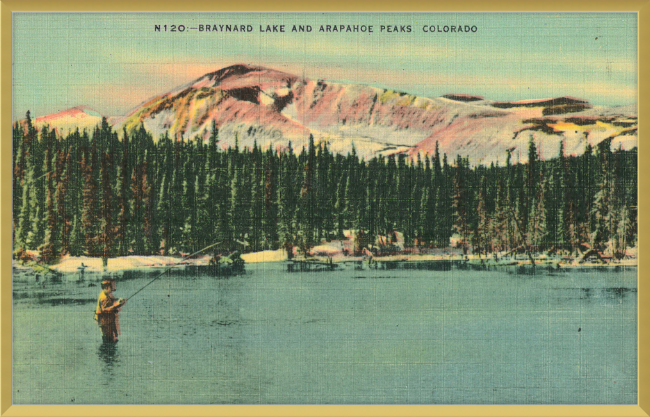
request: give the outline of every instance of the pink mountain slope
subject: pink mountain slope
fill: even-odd
[[[239,142],[242,146],[251,146],[255,142],[264,147],[287,147],[290,141],[295,149],[307,144],[310,133],[319,141],[327,141],[332,151],[346,153],[354,146],[361,157],[402,152],[412,155],[433,152],[437,143],[451,160],[459,154],[470,157],[472,163],[487,163],[504,160],[506,149],[514,150],[514,157],[525,163],[529,139],[533,138],[543,158],[557,157],[560,141],[564,140],[567,154],[581,154],[588,142],[594,145],[605,139],[612,139],[612,146],[628,149],[637,145],[636,106],[609,108],[594,107],[584,100],[570,97],[512,102],[495,101],[464,94],[449,94],[436,98],[419,97],[406,93],[364,85],[346,84],[306,78],[263,67],[240,64],[209,73],[187,84],[148,100],[124,116],[109,119],[117,129],[131,130],[143,125],[157,137],[167,132],[174,138],[200,137],[207,140],[214,120],[219,130],[219,136],[223,147]],[[43,118],[50,123],[96,123],[102,119],[83,108],[75,108]]]
[[[564,140],[567,153],[580,154],[588,141],[593,145],[607,138],[614,138],[613,147],[620,143],[625,148],[636,146],[636,110],[632,108],[608,109],[595,108],[584,100],[570,97],[512,102],[498,102],[463,94],[450,94],[432,99],[370,86],[338,83],[305,78],[267,68],[241,64],[221,69],[165,94],[156,97],[131,112],[121,124],[130,130],[142,124],[157,135],[166,132],[175,137],[208,137],[214,119],[219,128],[222,144],[226,146],[238,140],[243,146],[250,146],[254,141],[263,146],[287,146],[290,140],[297,147],[304,145],[310,133],[318,140],[328,141],[334,151],[347,152],[354,145],[361,156],[368,157],[376,154],[432,152],[437,141],[441,150],[452,158],[459,154],[470,157],[475,163],[488,163],[504,159],[506,149],[512,149],[524,163],[530,136],[537,143],[543,158],[556,157],[560,141]]]

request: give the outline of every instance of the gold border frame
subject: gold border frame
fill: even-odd
[[[429,12],[506,12],[510,11],[535,12],[638,12],[638,64],[639,144],[649,141],[650,103],[650,0],[570,0],[528,1],[504,0],[488,2],[480,0],[447,0],[435,3],[409,0],[395,1],[378,0],[373,2],[357,0],[350,1],[306,2],[291,0],[268,2],[260,0],[240,2],[225,2],[190,0],[181,2],[165,0],[157,1],[140,0],[132,1],[90,1],[0,0],[0,93],[0,159],[0,178],[2,201],[0,211],[0,416],[105,416],[126,415],[149,416],[207,416],[211,415],[254,416],[306,416],[420,416],[437,415],[460,416],[641,416],[650,417],[650,289],[650,259],[639,255],[638,314],[639,343],[638,382],[639,404],[622,406],[606,405],[533,406],[519,405],[506,406],[500,405],[475,406],[419,405],[286,406],[228,405],[224,406],[192,405],[139,406],[46,405],[28,406],[12,405],[12,283],[11,259],[12,235],[10,231],[12,222],[11,112],[12,100],[12,12],[24,11],[43,12],[191,12],[233,11],[305,12],[368,11],[383,12],[416,11]],[[644,254],[648,254],[647,245],[650,228],[646,220],[650,198],[648,192],[650,165],[639,164],[639,205],[643,214],[639,222],[639,246]],[[650,154],[646,146],[639,146],[640,158],[649,160]]]

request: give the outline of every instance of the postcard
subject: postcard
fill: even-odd
[[[13,13],[13,92],[12,403],[18,405],[68,404],[638,404],[638,22],[636,13],[18,13]]]

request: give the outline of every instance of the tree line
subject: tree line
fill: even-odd
[[[238,144],[222,150],[217,126],[213,123],[210,139],[173,139],[166,133],[156,140],[142,125],[131,133],[115,131],[105,118],[91,132],[75,130],[63,136],[45,126],[37,130],[28,112],[25,120],[13,125],[13,212],[14,256],[21,258],[28,249],[40,251],[42,261],[50,263],[66,254],[107,258],[114,256],[191,253],[218,241],[230,248],[240,245],[251,251],[297,246],[305,251],[325,240],[342,239],[344,230],[352,230],[367,243],[373,243],[380,235],[395,240],[396,232],[403,233],[405,246],[427,248],[455,246],[479,254],[510,250],[575,252],[585,245],[622,257],[626,247],[635,245],[637,234],[637,151],[611,150],[608,139],[594,149],[588,144],[582,156],[565,156],[562,142],[555,160],[541,161],[532,137],[529,143],[527,164],[515,163],[510,152],[505,155],[505,165],[470,166],[469,158],[459,156],[451,162],[436,149],[432,155],[409,156],[401,154],[360,159],[354,148],[347,155],[333,154],[326,143],[315,144],[312,136],[299,153],[291,148],[241,148]]]

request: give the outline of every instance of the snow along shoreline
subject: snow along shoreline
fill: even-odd
[[[190,259],[185,259],[180,257],[156,255],[142,256],[129,256],[109,258],[107,266],[103,267],[101,258],[82,256],[78,257],[64,256],[57,264],[46,267],[33,268],[22,264],[14,260],[13,267],[14,276],[38,274],[47,274],[47,270],[63,275],[79,274],[83,270],[84,275],[106,274],[110,275],[128,271],[161,271],[167,268],[208,265],[211,256],[206,255]],[[491,263],[491,257],[469,255],[465,258],[459,255],[447,255],[413,254],[408,253],[373,257],[376,262],[418,262],[441,261],[460,261],[464,259],[473,265],[480,264],[482,259],[486,266],[506,266]],[[571,261],[559,261],[542,256],[535,257],[536,266],[543,267],[575,268],[612,267],[636,267],[638,263],[636,257],[626,259],[605,264],[593,262],[586,262],[581,264],[575,259]],[[279,249],[244,254],[240,255],[246,263],[279,262],[287,261],[285,250]],[[365,257],[349,256],[333,253],[331,257],[317,256],[309,260],[330,261],[337,263],[357,262],[364,261]],[[530,260],[520,257],[516,260],[511,258],[508,266],[531,266]],[[296,256],[294,260],[306,260],[302,256]]]

